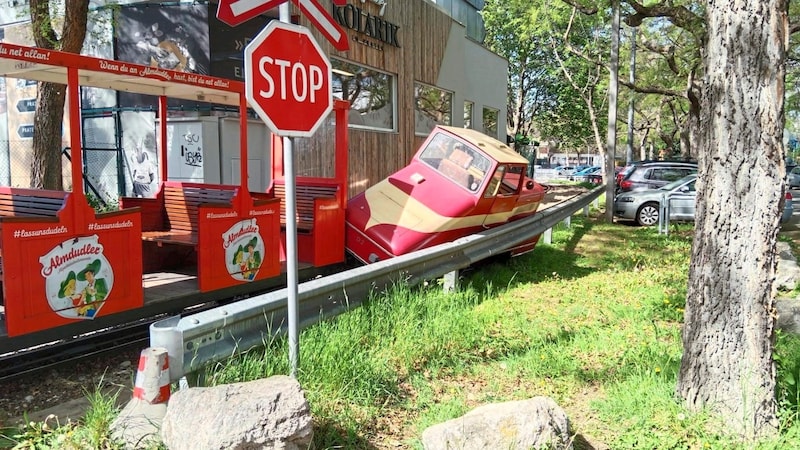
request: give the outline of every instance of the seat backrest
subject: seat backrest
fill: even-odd
[[[460,167],[466,169],[469,167],[474,157],[470,155],[462,150],[458,149],[454,149],[452,153],[446,158],[456,163]]]
[[[455,181],[457,183],[470,189],[471,187],[473,177],[463,168],[456,163],[448,159],[443,159],[439,165],[439,171]]]

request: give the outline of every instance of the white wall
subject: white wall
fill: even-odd
[[[484,106],[498,110],[498,140],[506,141],[507,106],[508,61],[465,37],[465,27],[454,23],[451,29],[447,47],[439,73],[437,86],[454,92],[453,119],[453,126],[464,126],[463,113],[464,101],[474,102],[473,119],[473,128],[482,131],[482,111]]]

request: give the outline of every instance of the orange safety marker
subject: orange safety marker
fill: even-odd
[[[169,399],[171,391],[169,375],[168,356],[167,349],[160,347],[148,347],[141,352],[133,393],[133,398],[143,401],[150,404],[157,404],[166,403]]]

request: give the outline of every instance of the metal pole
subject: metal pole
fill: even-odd
[[[626,163],[629,164],[633,159],[633,138],[634,116],[634,105],[635,101],[634,97],[635,91],[631,88],[631,97],[629,105],[628,116],[627,146]],[[636,40],[637,28],[631,28],[631,55],[629,77],[629,81],[632,86],[635,82]]]
[[[283,160],[284,168],[286,211],[286,244],[287,288],[288,341],[289,349],[290,376],[296,379],[299,354],[299,310],[297,280],[298,276],[297,247],[296,202],[295,170],[293,164],[293,138],[283,137]],[[290,23],[290,12],[288,3],[284,3],[279,6],[279,17],[281,22]]]
[[[606,211],[605,218],[608,223],[613,223],[613,209],[615,185],[614,179],[615,173],[614,168],[615,160],[616,138],[617,107],[619,52],[619,42],[620,10],[619,0],[613,0],[612,40],[611,44],[610,73],[608,96],[609,100],[606,152],[606,164],[605,168],[606,190]]]

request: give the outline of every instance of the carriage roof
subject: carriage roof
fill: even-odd
[[[464,128],[445,126],[437,126],[440,128],[458,136],[484,152],[491,158],[500,163],[529,164],[528,160],[505,144],[500,141],[475,130]]]

